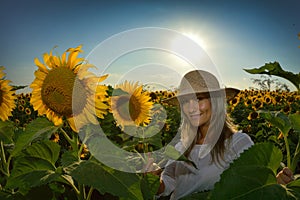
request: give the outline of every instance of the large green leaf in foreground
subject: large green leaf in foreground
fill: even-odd
[[[0,121],[0,141],[1,141],[5,144],[9,144],[13,143],[13,138],[12,138],[14,133],[13,130],[13,123],[9,121],[4,121],[6,122]]]
[[[19,136],[16,141],[15,147],[10,155],[15,156],[28,146],[28,145],[34,141],[39,140],[47,140],[50,138],[51,134],[55,132],[58,128],[59,127],[54,126],[52,122],[43,117],[39,117],[28,124],[25,130],[26,131],[20,132]]]
[[[60,146],[52,141],[43,141],[40,143],[35,143],[27,148],[15,161],[12,171],[7,183],[6,188],[14,188],[25,189],[46,184],[57,179],[61,175],[58,173],[56,173],[56,169],[55,164],[59,156]]]
[[[282,159],[282,154],[280,150],[271,143],[259,143],[261,144],[256,144],[251,148],[243,153],[241,155],[233,164],[231,164],[229,169],[225,170],[221,176],[221,180],[216,184],[211,197],[213,199],[273,199],[298,199],[291,193],[297,194],[297,183],[293,183],[293,188],[288,188],[290,185],[284,186],[276,183],[276,172]]]
[[[72,177],[79,182],[86,185],[91,186],[95,188],[103,194],[108,193],[121,197],[123,199],[138,200],[142,200],[143,198],[140,187],[140,178],[136,174],[132,173],[128,173],[112,169],[107,167],[96,161],[85,161],[81,162],[79,166],[75,170],[71,172]]]

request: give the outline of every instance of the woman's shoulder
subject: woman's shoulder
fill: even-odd
[[[233,134],[229,143],[229,149],[233,150],[236,154],[240,154],[240,153],[249,148],[254,144],[252,140],[248,134],[241,132],[237,132]]]
[[[253,142],[250,136],[248,134],[238,131],[240,132],[234,132],[236,133],[232,134],[232,141],[236,143],[237,142],[243,141],[246,142],[253,143]]]

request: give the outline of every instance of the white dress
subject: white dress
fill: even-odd
[[[253,145],[251,138],[245,133],[238,132],[233,134],[231,138],[225,141],[225,145],[226,149],[224,153],[224,161],[220,158],[220,164],[215,162],[211,162],[211,155],[209,152],[204,158],[199,158],[199,150],[205,146],[201,145],[195,145],[190,154],[189,159],[193,161],[196,165],[197,169],[183,161],[176,161],[170,160],[167,165],[162,174],[161,177],[165,185],[165,191],[159,196],[167,196],[171,194],[171,198],[169,199],[176,200],[195,192],[199,192],[213,189],[215,183],[220,180],[220,176],[223,171],[228,168],[231,163],[246,149],[247,149]],[[182,149],[182,145],[180,142],[174,147],[179,151]]]

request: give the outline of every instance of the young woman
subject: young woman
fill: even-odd
[[[253,145],[251,138],[246,134],[236,130],[230,121],[226,113],[226,95],[232,96],[239,91],[235,89],[221,89],[217,77],[206,71],[196,70],[186,73],[180,83],[177,97],[166,100],[171,104],[180,106],[182,115],[181,136],[181,141],[174,147],[179,151],[195,163],[197,168],[186,162],[170,160],[161,174],[161,182],[158,193],[159,196],[170,196],[170,199],[178,199],[192,193],[213,189],[214,184],[219,181],[221,173],[245,150]],[[279,173],[277,178],[279,183],[284,183],[289,182],[292,177],[290,170],[286,169]]]

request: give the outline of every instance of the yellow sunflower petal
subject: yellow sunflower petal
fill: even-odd
[[[105,108],[99,102],[96,107],[93,103],[96,95],[102,97],[98,101],[106,100],[105,96],[107,87],[100,87],[94,94],[97,87],[98,81],[102,77],[96,77],[93,73],[86,71],[93,65],[83,65],[81,62],[85,60],[82,58],[78,58],[78,53],[82,52],[81,45],[75,48],[71,48],[64,52],[61,57],[52,55],[52,50],[49,54],[45,53],[43,57],[45,65],[43,64],[37,59],[35,59],[35,63],[39,69],[34,74],[36,78],[35,79],[30,86],[33,90],[30,102],[33,106],[34,110],[37,110],[39,115],[44,115],[57,126],[63,124],[63,118],[67,119],[68,122],[74,131],[76,130],[74,119],[81,119],[78,123],[81,126],[88,122],[96,123],[97,119],[93,112],[105,114],[105,111],[100,110]],[[73,94],[74,89],[76,95]]]
[[[35,65],[38,66],[40,71],[47,73],[48,71],[44,64],[41,63],[38,58],[35,58],[34,61]]]
[[[3,122],[4,121],[8,120],[8,116],[12,116],[12,111],[16,106],[15,102],[16,96],[14,91],[12,91],[12,86],[11,86],[8,84],[12,81],[8,80],[0,80],[0,110],[1,110],[0,114],[0,118]],[[6,68],[2,67],[0,67],[0,74],[1,78],[5,77],[6,74],[2,71]]]

